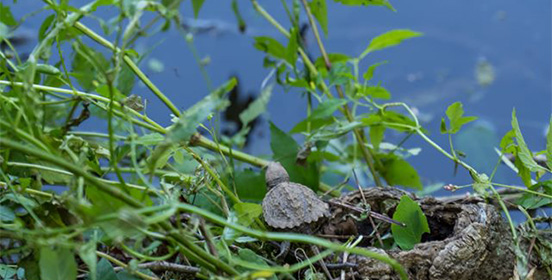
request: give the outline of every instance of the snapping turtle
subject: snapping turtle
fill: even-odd
[[[280,163],[276,162],[272,162],[268,165],[265,178],[268,190],[268,192],[262,202],[263,214],[266,223],[273,228],[281,230],[305,233],[310,233],[314,232],[319,224],[317,222],[326,218],[330,215],[328,204],[320,199],[312,190],[305,186],[297,183],[293,183],[289,181],[289,175]]]

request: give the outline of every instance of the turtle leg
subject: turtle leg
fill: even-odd
[[[290,247],[290,242],[288,241],[284,241],[279,244],[280,248],[280,252],[279,253],[275,258],[275,259],[286,258],[284,257],[288,254]]]

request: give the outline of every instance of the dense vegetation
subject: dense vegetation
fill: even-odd
[[[255,0],[240,5],[251,4],[257,13],[288,39],[284,42],[268,36],[256,36],[251,43],[267,56],[261,63],[273,73],[257,98],[239,114],[240,130],[232,136],[224,136],[217,130],[221,113],[230,105],[228,94],[238,83],[233,78],[206,94],[200,102],[182,111],[142,72],[140,63],[150,52],[139,53],[133,48],[141,38],[172,29],[178,29],[197,59],[199,69],[206,74],[205,66],[179,11],[190,6],[179,0],[97,0],[78,8],[67,1],[44,0],[44,9],[35,12],[48,14],[38,31],[38,45],[23,57],[13,42],[13,34],[25,19],[12,16],[10,5],[25,5],[15,0],[0,2],[0,167],[0,277],[7,279],[111,279],[254,278],[321,277],[314,262],[335,252],[345,252],[377,259],[391,265],[404,280],[406,273],[396,261],[357,245],[354,238],[344,243],[333,242],[313,235],[270,231],[264,222],[260,203],[266,192],[263,169],[272,160],[281,162],[288,171],[292,181],[306,185],[323,196],[338,196],[343,192],[356,190],[353,173],[364,173],[375,186],[400,186],[420,191],[424,187],[415,169],[407,160],[414,153],[402,147],[409,137],[419,137],[474,179],[471,184],[445,186],[450,190],[472,187],[478,196],[497,202],[511,227],[518,262],[517,273],[523,277],[529,273],[527,252],[516,246],[524,240],[530,240],[542,263],[552,276],[552,242],[543,237],[544,229],[537,224],[548,219],[536,210],[552,206],[552,128],[548,133],[546,149],[534,153],[526,146],[514,111],[512,115],[512,128],[500,142],[501,154],[512,154],[514,160],[501,159],[520,175],[523,187],[493,181],[493,174],[482,174],[465,162],[450,142],[450,147],[441,147],[429,137],[408,104],[387,101],[392,97],[384,86],[372,79],[381,62],[362,70],[361,61],[371,54],[424,34],[406,29],[392,30],[368,40],[366,50],[358,56],[329,52],[322,44],[328,28],[326,0],[281,1],[289,20],[286,24],[277,21]],[[242,153],[252,122],[263,114],[275,88],[302,92],[308,101],[307,116],[288,133],[270,124],[272,156],[266,158]],[[410,250],[429,229],[424,215],[417,204],[405,195],[392,218],[407,224],[406,228],[393,226],[380,245]],[[290,265],[275,257],[279,249],[270,241],[285,241],[317,245],[323,253]],[[166,111],[154,113],[172,119],[172,125],[164,127],[150,118],[141,97],[132,93],[138,83],[145,85],[166,107]],[[457,102],[445,109],[440,131],[450,138],[476,117],[464,116],[463,105]],[[313,60],[304,47],[301,25],[308,22],[321,56]],[[384,7],[351,7],[395,10],[387,0],[334,0],[344,5]],[[103,132],[82,131],[78,128],[85,120],[101,123]],[[509,214],[512,208],[526,215],[527,222],[517,228]],[[229,13],[234,13],[240,29],[245,27],[237,1],[233,0]],[[345,183],[332,186],[321,181],[322,175],[342,178]],[[117,9],[119,15],[110,19],[102,18],[101,11]],[[194,13],[199,14],[204,0],[191,0]],[[82,23],[83,18],[94,20],[100,28],[92,28]],[[393,144],[385,140],[390,133],[403,139]],[[502,197],[504,190],[512,190],[515,196]],[[534,160],[544,154],[545,161]]]

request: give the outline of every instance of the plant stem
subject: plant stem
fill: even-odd
[[[143,205],[125,192],[118,188],[115,188],[106,184],[91,174],[86,172],[78,166],[54,155],[41,152],[11,140],[0,137],[0,147],[6,147],[43,160],[49,162],[65,169],[76,175],[81,177],[99,190],[121,201],[134,208],[141,208]],[[217,267],[230,275],[238,275],[237,271],[222,261],[213,257],[189,240],[183,238],[182,234],[172,228],[172,226],[168,221],[163,221],[158,224],[168,232],[169,236],[185,247],[182,249],[193,252],[196,256],[191,256],[198,264],[207,268]]]
[[[36,84],[32,84],[31,87],[38,90],[42,90],[50,92],[55,92],[73,95],[74,96],[96,100],[108,103],[110,102],[110,99],[99,95],[87,93],[79,91],[54,87],[47,86]],[[143,120],[146,123],[143,123],[137,120],[133,120],[133,122],[139,125],[154,131],[165,134],[167,130],[146,116],[139,113],[131,108],[125,107],[125,111],[126,110],[135,116]],[[0,80],[0,85],[7,85],[11,86],[24,87],[24,83],[20,82],[15,82]],[[114,101],[114,106],[121,110],[123,107],[120,103]],[[116,112],[120,117],[123,112],[116,111]],[[103,108],[101,109],[107,110],[107,108]]]
[[[123,60],[127,65],[140,79],[171,111],[175,116],[180,117],[181,113],[177,108],[151,81],[138,67],[127,54],[123,54]],[[81,23],[76,21],[73,26],[86,35],[95,41],[104,46],[110,49],[115,52],[121,51],[110,42],[105,39]]]
[[[63,170],[41,165],[21,162],[7,162],[7,166],[14,166],[32,168],[46,171],[53,172],[72,177],[73,173]],[[156,190],[133,184],[125,183],[126,187],[132,188],[140,190],[145,191],[151,194],[161,194],[165,193],[161,190]],[[100,181],[108,184],[115,185],[119,185],[120,182],[99,178],[97,179]]]
[[[343,244],[334,243],[321,238],[309,235],[293,233],[281,233],[260,231],[229,222],[221,217],[203,209],[187,204],[178,203],[175,206],[187,212],[194,213],[203,217],[206,219],[218,224],[223,225],[246,234],[253,237],[264,240],[285,241],[295,242],[315,245],[327,248],[335,251],[346,252],[360,255],[378,260],[387,264],[397,271],[402,279],[406,280],[409,278],[399,262],[391,258],[363,248],[351,248]]]
[[[420,126],[419,121],[414,113],[406,103],[400,102],[395,102],[391,103],[387,103],[381,106],[377,106],[382,110],[384,110],[388,107],[402,107],[406,109],[413,119],[416,126],[414,127],[406,125],[393,124],[400,127],[409,128],[415,132],[424,140],[448,158],[457,163],[469,171],[470,175],[475,175],[479,173],[472,167],[463,161],[456,157],[450,154],[432,140],[422,131]]]
[[[366,140],[363,130],[359,128],[355,128],[353,132],[356,139],[376,185],[382,187],[383,185],[376,170],[374,166],[374,159],[371,151],[364,144]],[[326,68],[330,71],[332,66],[324,46],[317,26],[311,11],[308,4],[306,0],[302,0],[303,5],[307,15],[312,29],[323,58],[324,59]],[[354,117],[348,105],[345,104],[342,111],[349,122],[354,122]],[[336,89],[340,98],[345,100],[345,96],[342,89],[340,85],[336,85]]]
[[[121,261],[109,255],[99,251],[96,251],[96,255],[102,258],[104,258],[120,267],[127,268],[128,268],[128,265]],[[140,278],[148,280],[160,280],[160,278],[150,276],[136,270],[128,270],[130,273],[140,277]]]
[[[69,26],[71,26],[81,18],[83,14],[90,12],[91,8],[95,5],[98,0],[96,0],[80,8],[78,12],[74,12],[67,16],[62,22],[58,22],[53,29],[49,31],[46,36],[39,44],[37,47],[35,47],[29,56],[28,61],[31,61],[32,59],[36,59],[36,57],[40,57],[44,49],[51,46],[53,41],[58,35],[61,31],[65,29]],[[53,3],[47,3],[51,5]]]

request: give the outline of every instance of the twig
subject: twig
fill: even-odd
[[[406,226],[405,224],[392,219],[386,216],[373,211],[368,211],[369,215],[374,218],[385,222],[394,224],[405,227]],[[332,205],[348,209],[352,211],[354,211],[360,214],[365,214],[366,210],[359,207],[354,206],[340,202],[333,200],[329,200],[328,203],[332,204]]]
[[[212,236],[211,232],[207,229],[204,219],[200,217],[199,220],[199,227],[205,241],[209,249],[209,250],[213,256],[218,257],[218,253],[212,240]]]
[[[194,274],[200,272],[200,269],[196,267],[167,262],[165,261],[157,261],[153,262],[149,262],[136,265],[138,268],[147,269],[154,271],[170,271],[182,273]],[[117,267],[113,270],[119,271],[126,269],[122,267]]]
[[[128,265],[121,261],[109,255],[99,251],[96,251],[96,255],[100,257],[104,258],[120,267],[121,271],[123,269],[127,269]],[[139,271],[131,271],[129,270],[130,273],[140,277],[140,278],[148,280],[160,280],[160,278],[156,277],[152,277],[143,273]]]

